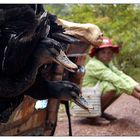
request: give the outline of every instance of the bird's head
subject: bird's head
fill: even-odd
[[[40,64],[47,64],[48,62],[53,60],[54,61],[59,64],[61,64],[65,68],[72,72],[74,72],[78,69],[77,65],[72,62],[66,55],[60,43],[57,41],[53,39],[49,38],[46,38],[44,39],[40,42],[35,55],[36,55],[37,59],[39,60]]]

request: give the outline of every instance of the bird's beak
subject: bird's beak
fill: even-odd
[[[78,66],[71,61],[66,55],[64,52],[65,51],[60,50],[60,53],[54,58],[52,59],[59,64],[63,65],[66,69],[72,72],[75,72],[78,68]]]
[[[76,104],[82,108],[88,111],[89,112],[94,109],[94,107],[88,104],[88,102],[84,99],[82,95],[79,95],[77,98],[73,99],[72,99],[75,103]]]

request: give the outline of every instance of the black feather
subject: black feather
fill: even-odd
[[[20,36],[20,38],[27,36],[29,36],[31,38],[34,33],[36,28],[38,24],[38,19],[36,17],[34,10],[28,5],[24,5],[21,7],[16,7],[9,9],[5,9],[5,16],[4,29],[3,29],[5,33],[11,34],[15,34],[16,36]]]
[[[52,36],[52,34],[55,33],[61,33],[65,31],[63,27],[62,26],[57,24],[56,22],[57,18],[57,16],[52,14],[48,13],[48,16],[50,28],[50,34],[49,34],[51,38]]]

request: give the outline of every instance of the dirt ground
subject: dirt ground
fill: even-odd
[[[124,94],[114,102],[111,106],[107,108],[106,112],[113,115],[117,117],[117,120],[108,125],[104,126],[94,125],[91,120],[85,119],[87,118],[73,117],[74,116],[71,117],[72,121],[72,124],[73,136],[140,136],[140,101],[132,97],[125,94]],[[63,112],[64,113],[59,113],[58,120],[57,128],[56,129],[55,136],[68,136],[68,123],[66,114]]]

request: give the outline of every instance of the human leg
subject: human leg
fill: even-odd
[[[116,99],[117,98],[115,94],[117,93],[114,91],[110,91],[105,93],[101,96],[101,106],[102,112],[104,112],[106,108],[110,106]]]
[[[112,104],[116,99],[119,95],[117,94],[117,90],[115,86],[111,83],[106,81],[101,81],[100,83],[99,81],[99,86],[101,94],[101,104],[102,112],[104,112],[106,108]]]
[[[140,85],[139,83],[136,87],[135,85],[135,90],[139,92],[140,92]]]
[[[131,95],[139,100],[140,100],[140,91],[139,91],[136,89],[134,89]]]
[[[101,110],[102,114],[101,117],[106,118],[106,119],[111,121],[112,120],[116,120],[116,117],[112,116],[111,114],[105,113],[105,111],[119,96],[119,94],[117,94],[117,91],[113,84],[105,81],[103,81],[100,83],[101,85],[100,84],[101,88],[101,94],[102,92],[101,99]]]
[[[94,123],[100,125],[106,125],[111,124],[109,123],[113,120],[115,120],[117,119],[113,116],[104,112],[106,109],[108,107],[115,101],[118,96],[116,94],[116,88],[111,83],[104,81],[103,81],[99,83],[100,92],[102,93],[101,96],[101,116],[97,117],[93,119]]]
[[[102,104],[101,108],[102,112],[102,117],[106,118],[107,119],[113,121],[111,120],[116,120],[116,117],[112,116],[111,114],[105,113],[106,108],[110,106],[119,96],[117,96],[115,95],[115,91],[111,91],[106,93],[101,97],[101,106]]]

